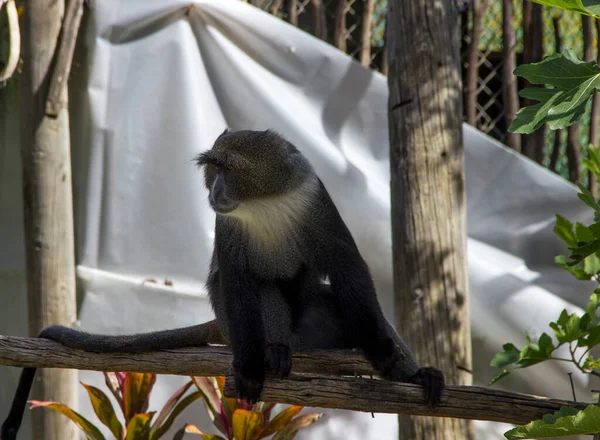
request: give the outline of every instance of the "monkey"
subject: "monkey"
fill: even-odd
[[[290,142],[276,131],[226,130],[216,140],[211,148],[195,156],[196,165],[203,170],[209,205],[215,213],[215,239],[206,285],[215,320],[195,326],[133,335],[115,336],[89,334],[63,326],[50,326],[41,331],[37,337],[50,339],[68,347],[99,353],[134,353],[212,344],[228,344],[234,354],[232,363],[236,396],[251,403],[259,400],[267,371],[286,378],[292,370],[291,352],[315,349],[360,349],[381,377],[389,380],[422,385],[425,403],[434,408],[439,405],[445,385],[444,374],[435,367],[421,367],[406,344],[383,315],[369,269],[347,227],[324,185],[305,156]],[[26,402],[36,369],[24,367],[11,409],[0,431],[0,440],[14,440],[21,423]]]

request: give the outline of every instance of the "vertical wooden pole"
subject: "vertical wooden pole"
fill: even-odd
[[[370,66],[371,60],[371,45],[372,23],[372,17],[374,9],[374,0],[364,0],[364,6],[361,27],[361,36],[360,63],[365,66]]]
[[[503,61],[502,72],[503,98],[505,111],[506,131],[506,135],[504,143],[517,151],[521,152],[521,139],[520,134],[508,132],[508,128],[514,119],[519,108],[519,100],[517,92],[517,80],[513,73],[516,67],[516,57],[515,52],[516,38],[513,23],[513,7],[512,0],[503,0]]]
[[[462,141],[462,96],[457,7],[455,0],[390,0],[388,4],[387,41],[389,53],[389,111],[393,258],[397,329],[412,349],[421,364],[437,366],[444,371],[448,384],[472,384],[470,327],[466,272],[466,223],[464,157]],[[400,438],[404,440],[425,439],[429,440],[474,439],[472,423],[464,420],[403,415],[399,417]]]
[[[467,122],[476,128],[477,116],[476,108],[477,98],[477,93],[479,66],[478,60],[479,46],[481,38],[484,15],[487,9],[487,0],[475,0],[471,3],[472,15],[472,24],[471,39],[468,51],[468,66],[467,77],[466,110]]]
[[[20,79],[21,114],[21,149],[23,172],[24,218],[27,272],[29,323],[30,334],[34,335],[43,327],[53,324],[71,325],[76,319],[73,222],[69,124],[67,104],[67,89],[63,88],[61,99],[64,103],[56,118],[45,115],[45,107],[65,6],[64,0],[28,0],[23,19],[23,70]],[[56,400],[71,407],[77,408],[76,370],[39,370],[31,398],[42,400]],[[33,438],[37,440],[72,440],[77,438],[77,428],[57,412],[37,409],[32,412],[33,424]]]

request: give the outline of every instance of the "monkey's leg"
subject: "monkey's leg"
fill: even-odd
[[[363,351],[365,356],[383,377],[392,380],[414,383],[423,385],[425,401],[433,408],[439,404],[444,386],[443,374],[435,368],[421,368],[409,350],[384,317],[377,299],[376,292],[367,265],[357,251],[341,246],[335,254],[335,265],[331,265],[330,277],[332,290],[339,304],[346,331]]]
[[[273,285],[261,286],[260,293],[260,299],[263,322],[263,326],[265,334],[265,361],[268,368],[282,377],[287,377],[291,371],[292,363],[290,349],[290,342],[292,331],[292,317],[290,307],[279,288]]]

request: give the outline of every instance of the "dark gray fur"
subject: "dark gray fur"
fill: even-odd
[[[438,369],[420,367],[410,350],[383,316],[368,267],[362,258],[351,235],[324,186],[304,156],[291,144],[274,132],[241,131],[233,132],[225,131],[216,141],[212,149],[198,156],[198,165],[204,168],[210,203],[217,214],[215,225],[215,244],[207,284],[211,303],[217,319],[201,325],[171,330],[124,336],[92,335],[61,326],[47,327],[38,336],[56,341],[66,346],[92,352],[112,352],[131,353],[229,342],[234,356],[235,387],[238,397],[251,401],[259,400],[267,368],[285,378],[291,372],[291,351],[321,348],[361,348],[367,358],[383,377],[391,380],[415,383],[423,385],[425,401],[432,406],[439,405],[444,385],[444,376]],[[11,410],[0,431],[0,440],[15,440],[35,373],[35,368],[24,368]]]

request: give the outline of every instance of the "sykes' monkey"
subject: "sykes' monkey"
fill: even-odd
[[[236,392],[238,397],[253,402],[261,397],[266,368],[285,378],[291,371],[291,351],[321,348],[360,348],[381,376],[390,380],[422,384],[425,401],[431,406],[439,405],[444,385],[443,373],[435,368],[419,366],[410,350],[383,316],[369,270],[344,222],[324,186],[307,160],[295,146],[273,131],[225,131],[220,135],[211,149],[197,156],[196,162],[203,170],[211,207],[216,212],[215,239],[207,286],[216,321],[186,328],[126,336],[91,335],[61,326],[47,327],[38,336],[57,341],[66,346],[93,352],[119,352],[128,353],[204,345],[208,343],[229,343],[232,348]],[[20,424],[35,369],[25,368],[10,413],[2,427],[1,440],[13,440]]]

